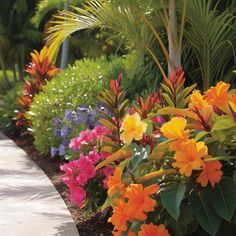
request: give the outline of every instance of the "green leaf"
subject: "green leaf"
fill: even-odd
[[[186,189],[186,185],[182,183],[176,183],[178,184],[173,184],[168,187],[163,191],[161,193],[161,199],[163,204],[165,208],[172,217],[177,221],[180,213],[180,205],[184,197],[184,196]]]
[[[195,140],[198,141],[202,139],[204,137],[209,134],[209,132],[203,131],[199,132],[198,132],[195,137]]]
[[[99,119],[98,122],[102,125],[106,127],[111,130],[111,131],[116,132],[118,131],[116,126],[109,121],[105,119]]]
[[[214,189],[210,187],[206,189],[208,195],[216,212],[218,213],[218,215],[227,220],[230,222],[233,215],[236,207],[236,187],[232,178],[228,177],[223,177],[220,183],[215,185]]]
[[[212,128],[212,133],[213,131],[222,130],[229,129],[235,127],[236,127],[236,123],[233,119],[232,117],[226,115],[224,116],[217,117],[217,119]]]
[[[174,107],[175,107],[175,106],[169,95],[166,93],[162,93],[162,95],[165,101],[169,106]]]
[[[177,97],[177,101],[176,99],[177,102],[177,106],[191,91],[192,93],[192,91],[196,86],[196,84],[192,84],[194,85],[187,87],[180,92]]]
[[[214,235],[215,235],[218,230],[219,226],[220,226],[221,220],[219,216],[215,211],[211,203],[211,201],[204,192],[198,192],[197,194],[193,194],[192,197],[191,204],[194,211],[194,215],[195,215],[197,220],[203,229],[207,231],[209,234]]]
[[[161,86],[166,93],[171,97],[173,95],[169,87],[166,85],[162,83],[161,82]]]
[[[148,135],[152,135],[153,130],[153,126],[152,122],[148,119],[144,119],[143,122],[145,122],[147,124],[147,128],[145,133]]]

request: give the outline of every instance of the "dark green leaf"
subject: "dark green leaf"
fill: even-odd
[[[182,183],[176,183],[178,184],[173,184],[169,186],[161,192],[161,199],[164,206],[170,215],[177,221],[180,213],[180,205],[182,200],[183,200],[186,188],[186,185]]]
[[[233,119],[232,117],[225,115],[226,116],[221,116],[217,117],[217,119],[212,128],[212,131],[221,130],[229,129],[235,127],[236,127],[236,123]]]
[[[196,218],[203,229],[207,231],[209,234],[214,235],[215,235],[218,230],[219,226],[220,226],[221,220],[219,216],[215,211],[211,203],[211,201],[204,192],[198,192],[197,194],[193,194],[191,202],[192,207],[194,211],[194,216],[195,214]]]
[[[229,221],[230,221],[233,215],[234,211],[236,207],[236,187],[232,178],[228,177],[223,177],[220,183],[215,185],[214,189],[210,187],[206,190],[209,197],[216,212],[223,218]]]

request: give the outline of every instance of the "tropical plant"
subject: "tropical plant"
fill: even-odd
[[[35,145],[38,150],[45,153],[50,152],[50,146],[58,146],[58,138],[55,138],[53,132],[54,118],[57,117],[63,120],[65,110],[71,110],[75,113],[78,106],[96,106],[98,102],[96,97],[102,89],[106,87],[109,80],[118,76],[121,71],[126,79],[124,65],[121,58],[113,57],[108,60],[104,57],[101,58],[96,60],[88,59],[80,60],[76,61],[74,65],[69,66],[66,70],[62,71],[51,81],[45,85],[41,93],[34,97],[33,103],[27,116],[32,122],[31,128],[35,139]]]
[[[121,89],[121,79],[110,81],[110,90],[104,90],[99,97],[100,102],[107,108],[108,112],[101,112],[101,118],[99,122],[106,128],[105,137],[99,145],[91,146],[94,151],[100,150],[107,153],[105,159],[97,158],[95,164],[90,156],[79,155],[78,159],[62,166],[64,173],[63,180],[70,189],[71,193],[71,199],[81,207],[86,198],[86,191],[80,187],[89,180],[96,179],[104,168],[111,168],[107,182],[107,199],[101,209],[113,208],[112,214],[109,220],[114,226],[114,235],[215,235],[232,235],[235,230],[236,188],[235,176],[236,170],[235,144],[236,126],[236,95],[234,90],[229,90],[230,85],[221,81],[202,94],[198,89],[191,92],[194,87],[187,87],[182,90],[184,79],[184,73],[179,68],[170,81],[166,80],[164,86],[170,92],[164,96],[159,93],[150,95],[146,100],[139,97],[139,104],[129,107],[124,93]],[[83,131],[78,138],[71,139],[71,147],[79,152],[85,150],[88,144],[87,139],[93,140],[87,133],[93,131]],[[182,91],[182,95],[175,99],[176,91]],[[89,168],[82,168],[86,163],[90,163]],[[169,105],[170,101],[176,101],[177,104]]]
[[[87,2],[84,8],[73,8],[77,13],[64,11],[56,17],[55,25],[48,30],[51,34],[48,40],[52,57],[54,56],[63,40],[73,33],[79,30],[98,27],[107,30],[124,41],[127,48],[136,62],[131,66],[133,72],[136,71],[141,72],[137,69],[142,67],[142,71],[151,71],[154,76],[160,72],[165,77],[167,77],[167,65],[170,71],[181,65],[181,54],[183,64],[190,65],[194,62],[191,68],[186,67],[188,73],[192,73],[196,71],[201,71],[197,74],[201,77],[205,90],[209,87],[211,83],[219,79],[231,80],[235,76],[230,72],[235,65],[234,55],[235,47],[235,28],[233,27],[234,19],[233,13],[235,8],[231,6],[227,9],[222,10],[221,6],[218,1],[209,0],[208,2],[202,0],[192,1],[177,1],[173,0],[165,1],[145,1],[133,0],[125,1],[121,0],[109,1],[92,0]],[[234,59],[229,60],[226,55]],[[213,67],[216,62],[217,68]],[[157,69],[153,66],[155,62]]]
[[[58,73],[59,69],[52,65],[51,61],[49,60],[47,47],[45,46],[39,53],[35,50],[31,55],[32,59],[31,63],[27,66],[27,70],[28,74],[32,76],[34,80],[25,82],[21,97],[19,98],[18,99],[18,104],[23,108],[17,113],[16,118],[17,120],[16,125],[20,126],[20,125],[25,127],[28,128],[30,123],[30,122],[25,116],[29,109],[32,104],[35,95],[39,93],[42,89],[46,82],[51,80],[56,73]]]

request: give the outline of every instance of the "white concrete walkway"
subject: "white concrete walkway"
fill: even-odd
[[[3,236],[77,236],[79,235],[70,213],[61,197],[43,171],[32,161],[27,157],[26,153],[0,132],[0,235]]]

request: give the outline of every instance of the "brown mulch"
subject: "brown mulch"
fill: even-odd
[[[100,213],[94,214],[96,213],[86,213],[81,210],[74,204],[70,201],[69,196],[69,191],[61,179],[62,172],[59,167],[60,163],[58,159],[51,159],[49,156],[40,154],[35,148],[33,144],[33,137],[28,135],[16,136],[10,135],[9,137],[14,140],[16,144],[26,151],[26,152],[31,159],[38,164],[38,165],[45,173],[49,178],[65,202],[67,206],[71,213],[71,214],[79,232],[80,236],[108,236],[112,235],[111,230],[112,232],[112,225],[108,223],[101,217]]]

